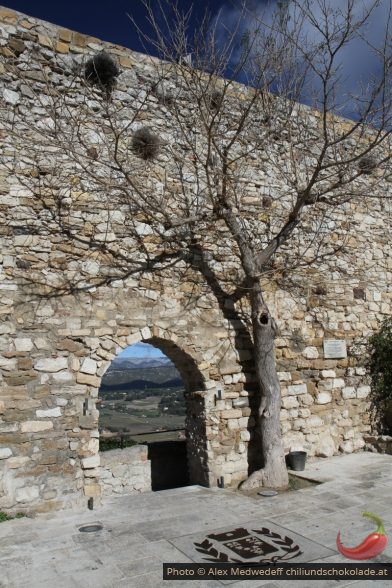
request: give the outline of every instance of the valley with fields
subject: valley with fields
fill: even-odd
[[[132,438],[135,434],[135,441],[142,442],[153,440],[165,440],[176,439],[182,436],[185,424],[185,402],[183,382],[179,373],[171,362],[167,358],[163,358],[142,360],[134,358],[121,361],[115,361],[103,377],[99,395],[99,423],[101,438],[114,433],[123,434]]]

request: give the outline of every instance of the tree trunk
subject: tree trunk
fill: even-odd
[[[253,285],[251,295],[252,320],[256,376],[261,395],[258,419],[258,426],[260,430],[262,456],[263,460],[263,468],[255,472],[241,485],[241,489],[247,489],[262,486],[278,488],[287,487],[288,483],[288,477],[281,434],[280,418],[281,400],[280,384],[277,374],[275,356],[275,347],[274,342],[276,331],[276,324],[270,313],[263,299],[260,285],[258,280]]]

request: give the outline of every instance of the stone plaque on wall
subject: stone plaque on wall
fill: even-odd
[[[346,341],[344,340],[327,339],[323,341],[324,351],[324,358],[327,359],[331,358],[332,359],[346,358],[347,354]]]

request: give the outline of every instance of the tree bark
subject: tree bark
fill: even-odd
[[[279,488],[288,487],[288,476],[281,433],[280,419],[281,399],[280,383],[277,374],[275,356],[275,348],[274,341],[277,327],[263,299],[261,288],[258,280],[253,283],[251,295],[251,300],[255,366],[256,376],[261,395],[258,418],[258,425],[261,439],[263,464],[262,469],[253,472],[247,480],[241,485],[241,489],[248,489],[260,486]]]

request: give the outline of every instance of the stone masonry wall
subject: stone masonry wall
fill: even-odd
[[[148,459],[148,447],[141,445],[101,453],[101,460],[99,477],[101,482],[102,496],[108,496],[114,494],[127,494],[151,491],[151,463]]]
[[[253,372],[251,346],[240,325],[225,318],[209,288],[185,262],[157,273],[145,272],[141,278],[129,275],[83,293],[38,297],[34,289],[40,278],[56,287],[65,279],[93,280],[110,266],[104,255],[82,243],[69,243],[62,235],[49,231],[53,189],[64,189],[64,206],[72,204],[70,218],[81,233],[120,248],[127,236],[127,214],[113,202],[102,202],[102,193],[83,183],[83,174],[60,158],[53,164],[54,150],[39,154],[44,159],[27,165],[28,140],[52,129],[43,109],[50,101],[47,80],[75,104],[84,103],[81,87],[69,85],[67,70],[103,48],[115,56],[122,71],[112,99],[124,117],[136,100],[148,100],[131,128],[136,128],[154,115],[159,133],[169,133],[156,99],[143,94],[143,80],[153,78],[154,70],[150,58],[0,7],[0,74],[4,80],[1,107],[8,124],[0,132],[4,145],[4,159],[0,169],[0,319],[0,509],[11,511],[41,511],[64,508],[110,492],[148,489],[148,461],[133,463],[133,452],[99,456],[99,415],[96,402],[101,379],[113,358],[126,347],[142,340],[158,347],[174,361],[184,380],[187,402],[187,447],[191,482],[214,486],[222,475],[227,486],[236,486],[247,477],[249,467],[258,462],[255,452],[257,401]],[[391,311],[390,205],[387,199],[370,207],[349,202],[328,226],[331,241],[340,239],[340,229],[353,225],[346,248],[349,254],[321,263],[318,273],[306,270],[292,284],[271,280],[264,285],[271,311],[278,321],[277,358],[283,398],[281,420],[286,450],[304,448],[311,455],[325,456],[362,449],[370,431],[369,388],[364,367],[357,359],[356,348]],[[247,191],[242,204],[248,217],[265,223],[265,213],[259,214],[260,195],[283,188],[272,166],[259,169],[256,161],[245,179]],[[135,258],[141,241],[149,254],[160,247],[140,216],[131,222],[141,240],[134,245]],[[220,239],[208,244],[223,271],[231,271],[231,251],[224,247],[224,229]],[[157,182],[173,183],[173,191],[182,189],[171,180],[169,163],[162,157],[150,175],[156,174]],[[325,357],[325,340],[345,341],[348,353],[336,358]],[[21,129],[25,127],[26,146],[16,144],[10,119],[14,116]],[[65,185],[49,184],[53,166]],[[100,104],[93,100],[86,105],[94,112]],[[312,119],[317,127],[317,113],[308,113]],[[387,182],[380,190],[391,191]],[[19,173],[13,172],[16,160]],[[34,59],[38,55],[46,65]]]

